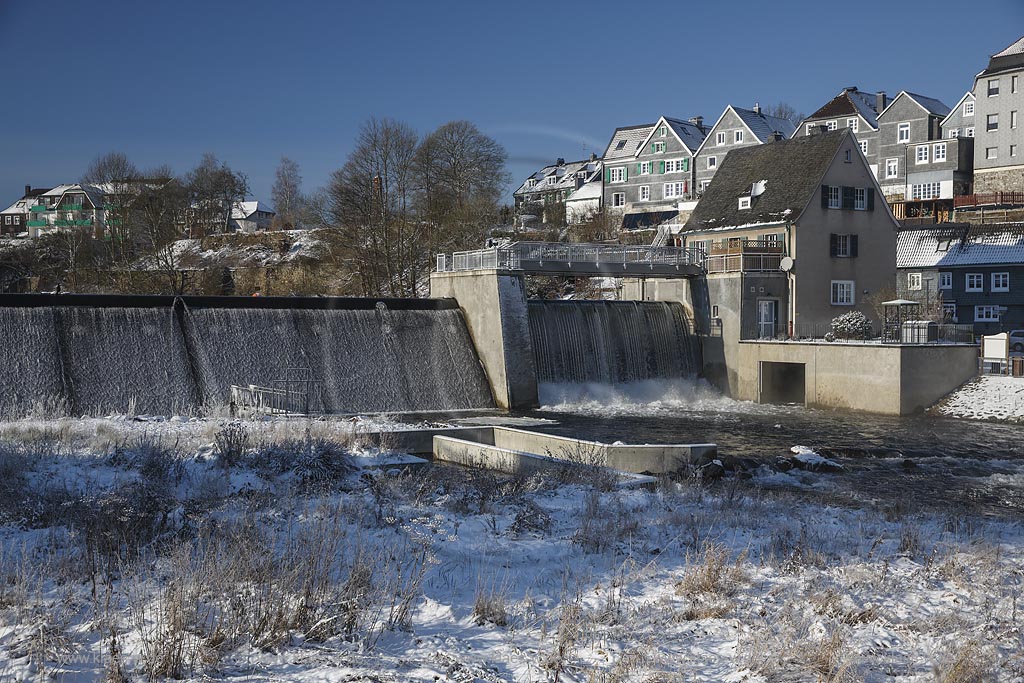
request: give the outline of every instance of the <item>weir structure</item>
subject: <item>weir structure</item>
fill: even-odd
[[[509,410],[533,408],[538,404],[538,382],[610,383],[691,376],[700,370],[700,349],[693,330],[694,311],[704,308],[690,293],[704,291],[699,287],[681,286],[676,291],[687,293],[687,301],[527,301],[526,276],[619,277],[642,283],[649,279],[678,282],[703,281],[702,254],[697,250],[674,247],[518,242],[480,250],[437,255],[437,271],[431,274],[430,297],[454,299],[462,311],[498,407]]]
[[[303,368],[319,386],[324,412],[336,413],[447,411],[493,409],[494,402],[456,302],[425,299],[367,299],[345,298],[70,295],[13,294],[0,296],[0,364],[0,411],[23,415],[36,410],[68,415],[99,415],[111,413],[191,414],[228,402],[232,386],[270,386],[285,377],[288,368]]]

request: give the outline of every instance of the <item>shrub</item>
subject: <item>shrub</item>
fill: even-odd
[[[218,431],[214,436],[214,440],[218,453],[218,465],[225,470],[235,467],[240,463],[249,444],[249,436],[246,427],[238,422],[231,422]]]
[[[831,321],[832,334],[838,339],[870,339],[873,335],[873,328],[870,319],[863,313],[859,311],[851,311],[851,312],[838,316]]]

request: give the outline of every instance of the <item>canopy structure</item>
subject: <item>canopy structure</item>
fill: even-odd
[[[883,341],[893,343],[901,341],[901,332],[904,322],[919,319],[920,302],[906,299],[897,299],[881,303],[884,313]]]

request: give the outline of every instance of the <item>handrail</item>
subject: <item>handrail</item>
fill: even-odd
[[[444,254],[438,254],[436,264],[438,272],[448,272],[485,269],[520,270],[528,263],[559,262],[574,264],[596,264],[703,265],[703,250],[670,246],[634,245],[614,245],[583,243],[532,242],[524,241],[498,247],[453,253],[450,258]]]

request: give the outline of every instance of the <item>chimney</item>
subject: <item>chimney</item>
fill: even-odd
[[[703,116],[696,116],[688,119],[689,123],[694,125],[703,131],[704,130],[703,125]]]
[[[761,108],[758,102],[755,102],[753,109],[754,113],[761,115]]]
[[[859,89],[858,88],[857,86],[848,86],[843,89],[847,92],[855,92]]]
[[[784,140],[783,135],[778,131],[773,131],[770,136],[770,141],[778,142]]]
[[[811,126],[811,135],[817,135],[822,134],[828,131],[827,125],[823,124],[816,124]]]
[[[25,196],[27,197],[30,193],[32,188],[31,185],[25,185]]]
[[[887,97],[885,91],[879,91],[876,96],[876,113],[879,114],[886,108],[887,104]]]
[[[557,166],[564,166],[565,162],[564,158],[557,158],[556,163]]]
[[[597,156],[595,152],[592,152],[590,156],[590,161],[593,162],[597,160]]]

